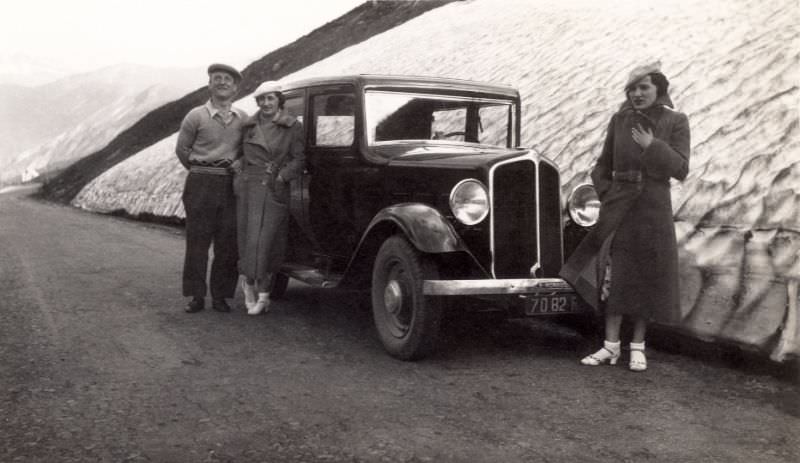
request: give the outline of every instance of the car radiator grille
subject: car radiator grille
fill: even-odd
[[[539,216],[539,244],[541,248],[540,255],[541,277],[557,277],[563,262],[563,240],[562,211],[560,191],[560,178],[557,168],[542,161],[539,165],[538,179],[539,191],[539,205],[540,209]]]
[[[536,192],[537,186],[536,165],[530,158],[498,165],[493,172],[493,193],[492,200],[494,236],[493,245],[493,269],[495,278],[531,278],[531,268],[537,263],[537,217]]]

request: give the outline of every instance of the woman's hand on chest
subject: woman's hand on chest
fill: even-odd
[[[631,128],[631,134],[634,141],[643,149],[647,149],[653,141],[654,137],[652,130],[648,128],[646,129],[641,126],[641,124],[637,124]]]

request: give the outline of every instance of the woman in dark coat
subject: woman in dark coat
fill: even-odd
[[[265,311],[268,306],[269,287],[272,275],[279,270],[285,256],[288,234],[290,182],[301,175],[304,162],[304,142],[302,124],[295,117],[283,113],[284,97],[277,82],[264,82],[253,94],[260,109],[243,127],[243,154],[234,187],[237,198],[237,222],[239,254],[239,271],[244,277],[242,284],[248,314],[256,315]]]
[[[647,323],[655,314],[673,314],[679,311],[677,246],[671,205],[670,178],[683,181],[688,173],[690,146],[690,130],[686,115],[673,110],[668,91],[669,82],[660,71],[660,62],[634,69],[625,87],[626,101],[611,118],[602,152],[590,175],[602,202],[598,223],[581,243],[562,268],[561,274],[590,305],[605,312],[605,339],[603,348],[581,360],[584,365],[615,364],[620,356],[620,328],[623,315],[631,316],[634,323],[629,368],[637,372],[647,368],[644,341]]]

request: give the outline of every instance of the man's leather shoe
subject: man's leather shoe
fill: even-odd
[[[196,297],[189,302],[184,311],[188,313],[193,313],[198,312],[204,309],[204,298]]]
[[[224,298],[219,298],[221,299],[213,299],[212,303],[212,307],[215,311],[222,312],[230,312],[231,310],[230,306],[228,304]]]

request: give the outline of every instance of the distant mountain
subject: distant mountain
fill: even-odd
[[[13,54],[0,54],[0,85],[10,84],[29,87],[45,84],[66,76],[75,72],[62,63],[44,59],[36,58],[20,53]]]
[[[0,164],[4,167],[0,175],[0,184],[26,180],[32,175],[41,174],[62,168],[87,153],[101,148],[120,131],[126,128],[151,110],[204,84],[205,78],[204,70],[199,68],[160,68],[138,65],[123,64],[107,67],[91,72],[72,75],[47,84],[31,88],[14,85],[0,85]]]
[[[47,109],[42,103],[36,90],[29,87],[12,84],[0,84],[0,127],[0,155],[0,165],[5,166],[14,155],[32,146],[49,135],[57,133],[59,128],[38,124],[42,113]]]

